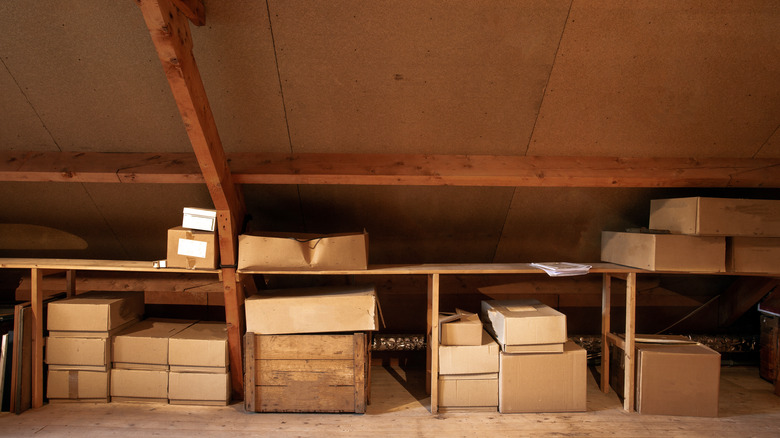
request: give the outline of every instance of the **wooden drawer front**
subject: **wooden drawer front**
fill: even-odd
[[[246,350],[245,391],[245,410],[256,412],[365,412],[368,395],[368,366],[367,337],[365,333],[338,335],[256,335],[248,332],[245,341]]]

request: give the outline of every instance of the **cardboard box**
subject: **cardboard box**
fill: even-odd
[[[282,334],[369,331],[378,330],[378,313],[376,293],[374,286],[346,286],[344,287],[322,287],[264,291],[246,299],[245,304],[247,332],[259,334]]]
[[[496,339],[504,352],[511,353],[520,353],[563,352],[563,345],[567,340],[566,316],[534,299],[524,299],[520,300],[496,300],[482,301],[480,315],[486,327]]]
[[[569,341],[565,343],[563,353],[517,354],[500,353],[499,390],[499,412],[504,413],[565,412],[582,412],[586,410],[586,394],[587,364],[586,351],[573,342]]]
[[[439,314],[440,345],[481,345],[483,328],[479,315],[457,309],[455,315]]]
[[[103,371],[107,371],[110,367],[110,338],[53,337],[50,336],[46,338],[46,362],[49,366],[50,370],[55,369]]]
[[[439,374],[443,375],[460,374],[474,374],[497,373],[499,369],[498,358],[499,360],[499,346],[491,336],[484,330],[482,330],[480,345],[474,346],[469,346],[439,345]]]
[[[247,234],[239,236],[238,251],[238,270],[274,270],[365,270],[368,265],[368,235],[365,231],[361,233],[330,234],[326,235],[291,233],[259,233],[251,235]]]
[[[691,198],[679,198],[651,200],[649,228],[654,229],[668,230],[675,233],[698,235],[780,237],[780,200],[733,199],[719,198],[689,197]]]
[[[229,373],[203,373],[177,372],[171,371],[169,375],[168,396],[170,404],[204,405],[227,405],[230,400],[231,385]]]
[[[229,364],[228,353],[227,328],[225,323],[215,322],[198,322],[177,333],[170,338],[168,344],[168,362],[170,366],[170,371],[182,371],[219,373],[223,374],[227,372]]]
[[[776,273],[780,272],[780,238],[756,237],[729,237],[727,240],[727,268],[729,272],[746,273]]]
[[[52,399],[75,400],[84,401],[108,401],[109,393],[109,371],[88,371],[66,370],[55,370],[49,369],[48,373],[47,392],[47,398]]]
[[[218,265],[218,255],[217,234],[213,232],[186,229],[182,227],[175,227],[168,230],[167,249],[167,255],[166,262],[168,268],[205,269],[216,269]]]
[[[184,208],[183,211],[182,227],[188,229],[214,232],[216,228],[216,220],[217,212],[216,210],[193,208]]]
[[[724,237],[709,237],[667,234],[629,233],[603,231],[602,235],[601,250],[601,261],[655,271],[702,272],[725,272],[725,262],[726,246]]]
[[[113,368],[152,370],[168,370],[168,362],[169,340],[172,336],[180,332],[196,322],[192,321],[166,319],[147,319],[132,326],[113,338]]]
[[[492,373],[490,374],[458,375],[440,375],[438,382],[438,400],[440,408],[491,408],[496,411],[498,404],[498,373]]]
[[[73,297],[48,303],[47,327],[48,331],[106,332],[138,319],[144,314],[144,297],[143,292],[87,292]]]
[[[112,369],[110,375],[110,392],[111,396],[114,401],[146,401],[167,403],[168,397],[168,371],[152,370],[144,370]]]

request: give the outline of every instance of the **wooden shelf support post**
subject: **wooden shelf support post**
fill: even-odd
[[[426,385],[430,395],[430,411],[434,414],[438,412],[438,400],[439,340],[439,329],[438,325],[439,307],[439,274],[428,274],[428,305],[427,320],[428,324],[427,333],[428,334],[427,365]]]
[[[625,347],[623,352],[625,360],[624,385],[624,410],[631,413],[635,407],[635,317],[636,295],[636,273],[628,273],[626,280],[626,305],[625,328]]]
[[[601,367],[600,384],[602,392],[608,393],[610,384],[609,381],[609,344],[608,336],[610,332],[611,298],[611,275],[607,273],[603,274],[602,295],[602,329],[601,352]]]
[[[33,348],[32,357],[32,408],[38,408],[43,406],[43,363],[44,359],[43,318],[43,270],[36,268],[31,268],[31,298],[32,320],[32,344]]]

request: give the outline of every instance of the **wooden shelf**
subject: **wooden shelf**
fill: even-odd
[[[219,274],[220,270],[193,269],[175,268],[155,268],[152,261],[129,261],[107,260],[85,259],[47,259],[25,258],[0,258],[0,268],[15,269],[71,270],[111,271],[132,272],[146,272],[208,274]]]

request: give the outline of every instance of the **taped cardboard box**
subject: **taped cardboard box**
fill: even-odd
[[[184,371],[206,373],[227,373],[229,364],[228,355],[227,328],[225,323],[215,322],[198,322],[177,333],[170,338],[168,344],[168,362],[170,366],[170,371]]]
[[[585,350],[571,341],[566,341],[563,353],[521,354],[509,354],[502,351],[500,355],[499,388],[499,412],[504,413],[579,412],[586,411],[587,356]]]
[[[487,374],[453,375],[440,375],[438,382],[438,399],[440,408],[448,408],[452,409],[463,408],[489,408],[493,411],[497,411],[498,401],[498,373],[489,373]]]
[[[482,301],[480,315],[486,327],[496,339],[504,352],[511,353],[540,353],[555,352],[559,353],[563,351],[563,345],[567,340],[566,316],[552,308],[534,299],[522,299],[520,300],[494,300]]]
[[[144,297],[143,292],[102,292],[94,291],[77,295],[73,297],[49,303],[48,307],[47,326],[48,331],[77,332],[108,332],[129,322],[139,319],[144,314]],[[99,333],[94,335],[100,337]]]
[[[601,250],[601,261],[655,271],[704,272],[725,272],[726,243],[724,237],[715,237],[693,236],[674,234],[657,234],[617,232],[603,231],[602,235]]]
[[[230,400],[231,385],[229,373],[202,373],[178,372],[170,371],[169,376],[168,396],[170,404],[201,405],[227,405]]]
[[[729,272],[742,273],[776,273],[780,272],[780,238],[758,237],[729,237],[727,240],[727,268]]]
[[[51,401],[58,400],[65,400],[97,402],[107,402],[109,397],[109,371],[89,371],[67,370],[55,370],[49,369],[47,381],[47,396]]]
[[[239,236],[238,251],[238,269],[247,271],[288,270],[365,270],[368,266],[368,234],[364,231],[360,233],[329,234],[325,235],[292,233],[261,233],[247,234]]]
[[[373,331],[378,329],[379,316],[378,303],[374,286],[323,287],[271,290],[246,298],[245,304],[247,332],[259,334],[286,334],[309,333]]]
[[[213,232],[186,229],[182,227],[175,227],[168,230],[166,267],[171,268],[200,269],[216,269],[218,265],[217,260],[218,255],[217,234]]]
[[[147,319],[132,326],[113,338],[113,368],[155,370],[168,370],[169,339],[173,336],[195,323],[195,321],[167,319]]]
[[[780,200],[738,199],[695,197],[683,198],[661,199],[651,201],[649,228],[653,229],[668,230],[674,233],[686,234],[691,235],[780,237]]]
[[[125,401],[156,402],[167,403],[168,399],[168,371],[154,370],[144,370],[112,369],[110,375],[110,393],[113,401]]]
[[[49,369],[68,370],[78,370],[107,371],[110,367],[110,338],[55,337],[46,337],[46,362],[49,366]]]
[[[481,344],[474,346],[465,346],[439,345],[439,374],[445,375],[460,374],[474,374],[497,373],[499,369],[499,346],[493,338],[484,330],[481,331]]]
[[[439,314],[440,345],[481,345],[483,328],[479,315],[457,309],[455,315],[445,314]]]

